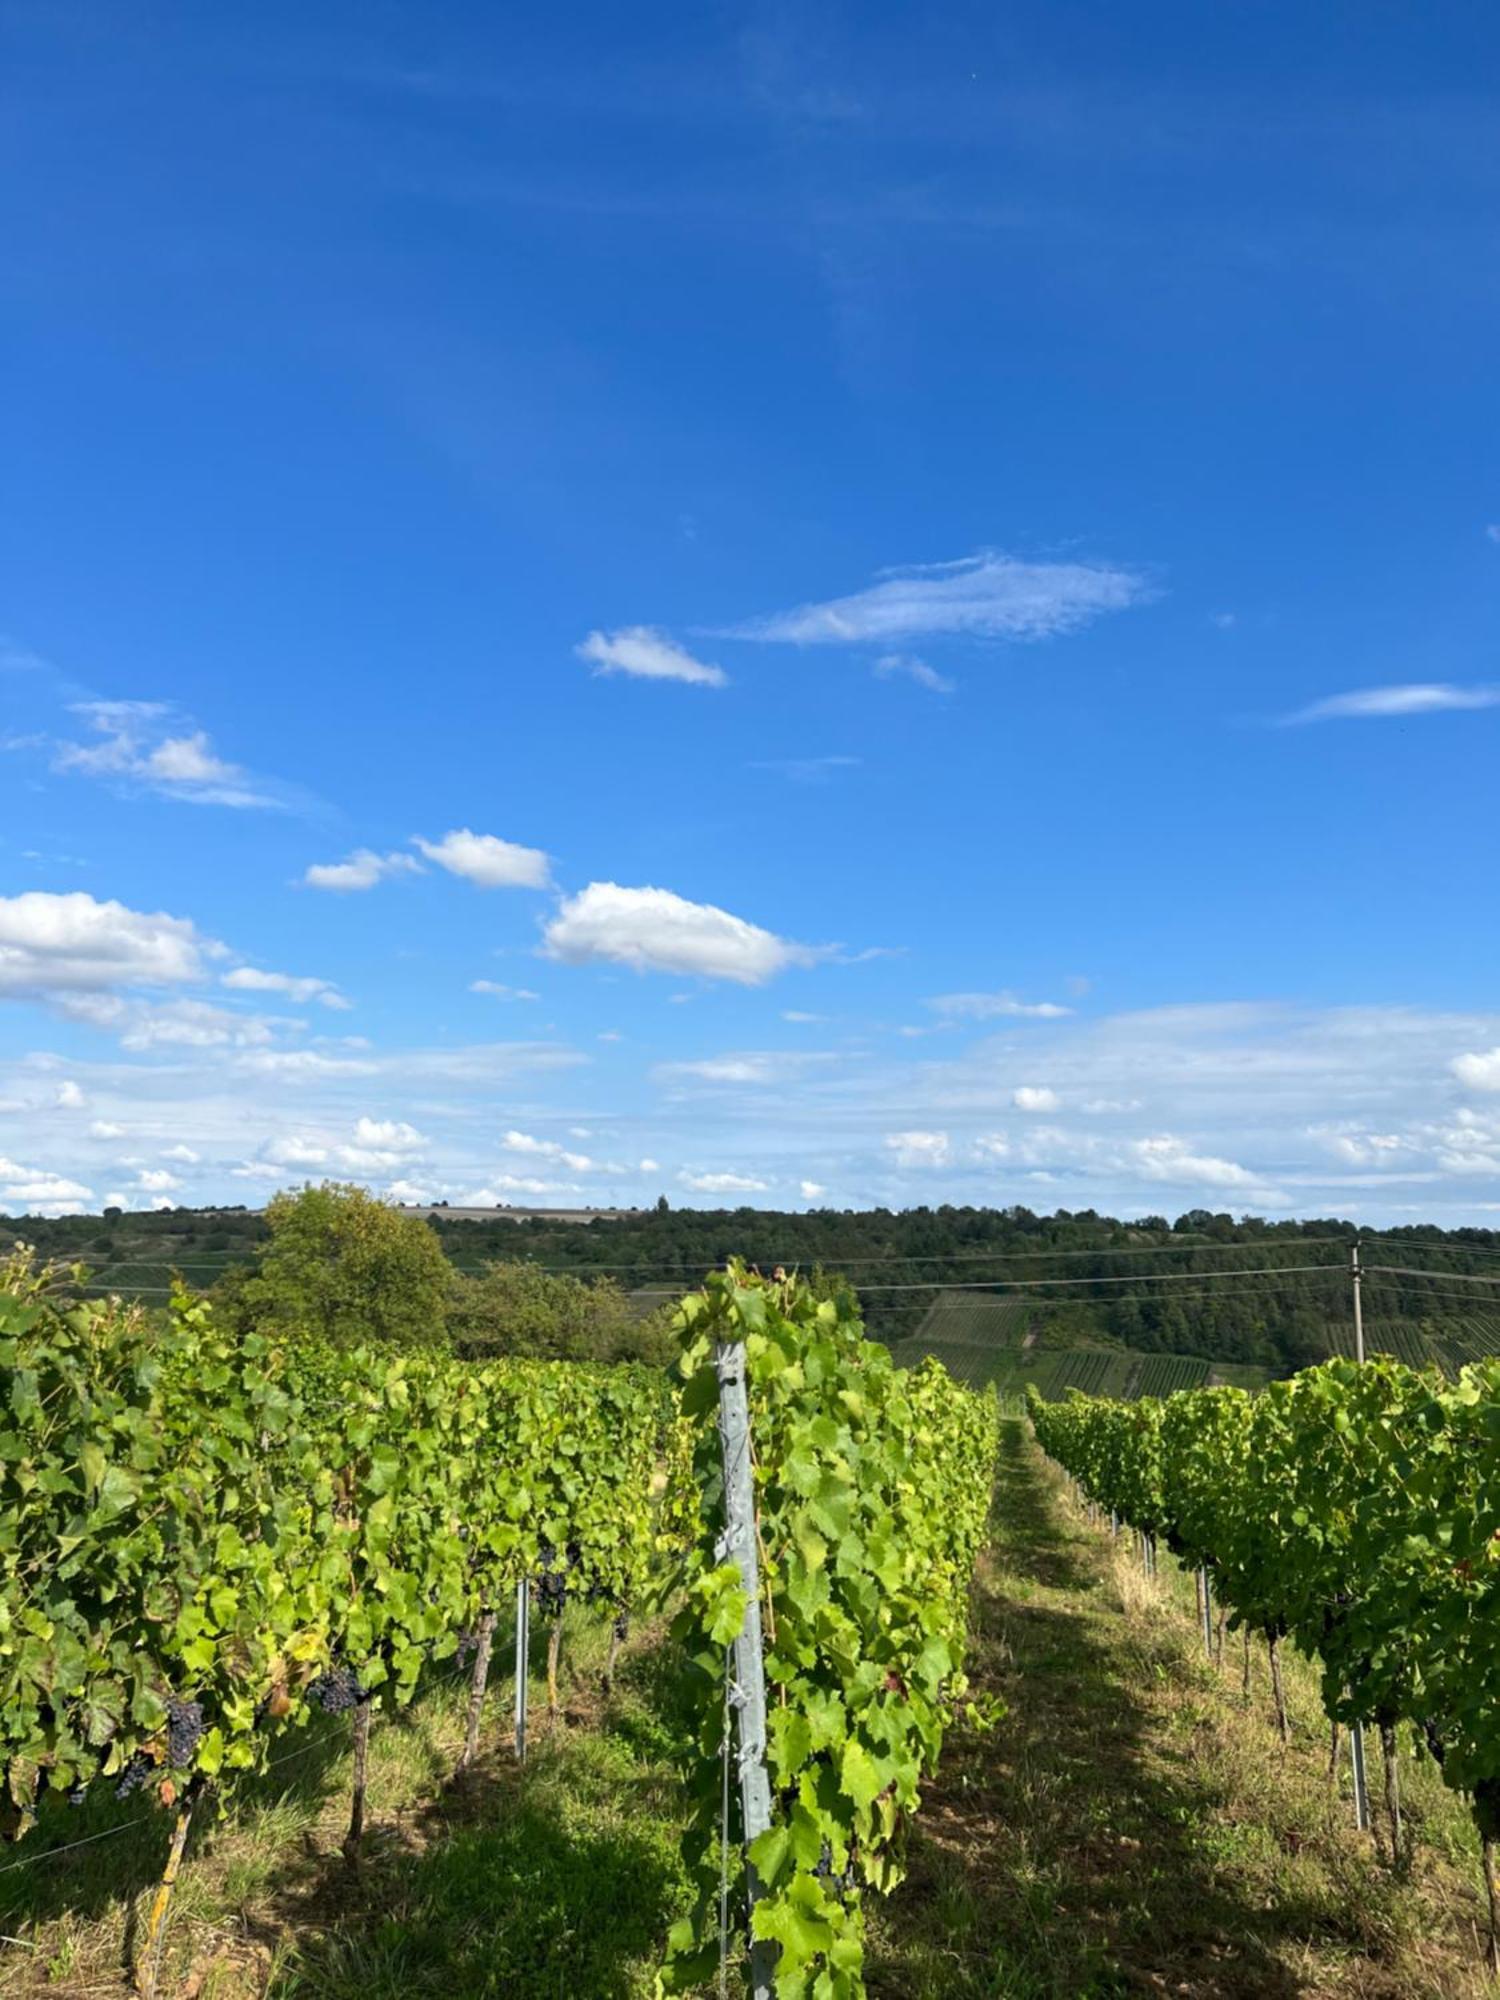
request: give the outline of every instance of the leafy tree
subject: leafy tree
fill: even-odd
[[[474,1360],[503,1355],[562,1360],[664,1362],[674,1352],[669,1309],[642,1319],[633,1314],[626,1293],[609,1277],[589,1284],[573,1276],[552,1276],[532,1262],[508,1260],[490,1262],[479,1276],[452,1274],[447,1319],[456,1352]]]
[[[336,1347],[366,1343],[401,1348],[427,1348],[446,1344],[446,1308],[451,1270],[436,1234],[421,1217],[404,1215],[358,1186],[328,1183],[274,1196],[264,1215],[270,1236],[256,1268],[227,1276],[218,1293],[220,1308],[240,1330],[317,1335]]]

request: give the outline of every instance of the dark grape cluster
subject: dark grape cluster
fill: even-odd
[[[334,1714],[345,1712],[368,1698],[352,1668],[343,1665],[333,1667],[310,1683],[307,1695],[327,1713]]]
[[[846,1868],[842,1873],[835,1874],[833,1870],[831,1845],[825,1838],[822,1847],[819,1860],[813,1871],[816,1878],[828,1882],[835,1893],[842,1897],[850,1896],[855,1886],[855,1874],[852,1855]]]
[[[168,1702],[168,1763],[178,1770],[192,1765],[203,1729],[203,1710],[200,1701],[173,1699]]]
[[[80,1783],[71,1789],[67,1795],[67,1804],[69,1808],[74,1809],[80,1808],[85,1804],[88,1793],[88,1787],[86,1783]]]
[[[142,1787],[154,1773],[155,1766],[152,1760],[141,1752],[136,1752],[124,1767],[116,1784],[115,1794],[118,1799],[127,1799]]]
[[[538,1572],[533,1583],[533,1593],[539,1608],[545,1616],[555,1617],[560,1616],[569,1592],[569,1575],[581,1566],[581,1551],[576,1543],[569,1543],[559,1559],[558,1552],[551,1543],[544,1540],[538,1546]]]
[[[625,1643],[629,1636],[629,1609],[621,1608],[618,1612],[613,1623],[613,1637],[621,1644]]]

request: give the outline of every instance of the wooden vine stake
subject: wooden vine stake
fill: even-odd
[[[141,2000],[155,2000],[165,1936],[166,1920],[181,1866],[195,1805],[200,1794],[197,1785],[190,1785],[178,1804],[169,1852],[153,1898],[136,1964],[134,1983]]]
[[[1493,1835],[1485,1834],[1482,1839],[1482,1864],[1485,1880],[1488,1914],[1487,1966],[1492,1978],[1500,1978],[1500,1889],[1496,1876],[1496,1844]]]
[[[477,1756],[483,1704],[488,1680],[496,1618],[495,1613],[487,1609],[481,1614],[476,1629],[476,1650],[472,1671],[464,1745],[456,1768],[461,1772],[470,1766]]]
[[[605,1694],[611,1693],[614,1685],[614,1676],[620,1648],[628,1633],[629,1614],[627,1609],[621,1607],[617,1612],[612,1624],[607,1657],[602,1676],[602,1689]]]
[[[555,1726],[559,1703],[558,1686],[558,1668],[562,1635],[563,1611],[560,1605],[549,1634],[547,1656],[548,1717],[549,1727]]]
[[[1384,1798],[1391,1849],[1392,1867],[1400,1869],[1403,1857],[1403,1833],[1400,1806],[1397,1732],[1393,1723],[1382,1720],[1379,1725],[1384,1771]]]
[[[1267,1646],[1274,1702],[1280,1739],[1284,1745],[1289,1741],[1289,1724],[1282,1675],[1278,1636],[1272,1634],[1267,1637]]]
[[[1341,1725],[1335,1717],[1331,1722],[1330,1749],[1327,1771],[1327,1787],[1329,1799],[1331,1800],[1336,1796],[1339,1758],[1341,1743]]]
[[[353,1773],[350,1824],[342,1850],[349,1863],[356,1862],[363,1831],[367,1775],[368,1749],[371,1721],[371,1701],[367,1698],[358,1702],[354,1712],[353,1735]]]

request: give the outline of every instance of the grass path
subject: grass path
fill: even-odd
[[[990,1734],[954,1733],[911,1840],[909,1879],[872,1924],[872,1994],[889,2000],[1066,2000],[1143,1993],[1287,2000],[1292,1996],[1361,1996],[1361,2000],[1469,1999],[1492,1991],[1477,1969],[1478,1874],[1466,1814],[1429,1769],[1403,1757],[1402,1784],[1421,1847],[1410,1881],[1396,1880],[1352,1826],[1348,1798],[1328,1799],[1326,1730],[1310,1670],[1288,1663],[1294,1742],[1283,1750],[1272,1725],[1263,1649],[1248,1706],[1241,1697],[1241,1641],[1229,1638],[1222,1671],[1206,1662],[1193,1619],[1193,1583],[1164,1558],[1158,1584],[1141,1578],[1128,1544],[1088,1525],[1017,1420],[1007,1424],[992,1543],[980,1575],[972,1667],[976,1688],[1004,1699],[1010,1711]]]

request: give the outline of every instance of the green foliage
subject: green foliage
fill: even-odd
[[[455,1273],[450,1280],[447,1323],[455,1353],[481,1359],[504,1355],[561,1360],[616,1361],[634,1360],[664,1365],[677,1350],[669,1328],[671,1308],[639,1315],[620,1286],[609,1277],[589,1282],[570,1276],[552,1276],[530,1261],[492,1261],[477,1275]]]
[[[1292,1641],[1322,1663],[1324,1706],[1338,1719],[1413,1723],[1441,1762],[1446,1783],[1475,1793],[1482,1828],[1500,1801],[1500,1415],[1500,1362],[1472,1365],[1450,1386],[1438,1373],[1383,1359],[1363,1364],[1333,1360],[1251,1397],[1231,1387],[1177,1393],[1161,1404],[1128,1406],[1084,1399],[1054,1406],[1033,1399],[1031,1416],[1041,1445],[1078,1478],[1091,1496],[1143,1529],[1162,1534],[1185,1561],[1210,1568],[1216,1595],[1240,1622]]]
[[[265,1212],[270,1238],[254,1274],[224,1292],[224,1305],[235,1323],[276,1338],[310,1336],[337,1347],[369,1343],[397,1349],[441,1348],[445,1341],[445,1311],[451,1274],[438,1237],[422,1218],[405,1215],[356,1185],[325,1184],[275,1196]]]
[[[293,1342],[221,1332],[207,1303],[180,1297],[159,1326],[114,1303],[67,1304],[18,1262],[0,1272],[0,1757],[14,1832],[24,1831],[41,1788],[68,1792],[131,1766],[169,1794],[185,1781],[263,1765],[275,1727],[307,1719],[309,1684],[333,1662],[353,1669],[363,1690],[396,1704],[410,1699],[424,1665],[453,1653],[461,1630],[548,1557],[577,1587],[621,1605],[644,1595],[664,1541],[677,1546],[697,1525],[681,1432],[662,1378],[644,1371],[519,1361],[477,1366],[430,1354]],[[199,1702],[205,1726],[188,1762],[174,1768],[165,1727],[171,1700]]]
[[[971,1575],[987,1518],[998,1428],[994,1399],[959,1388],[935,1362],[906,1372],[864,1334],[847,1291],[825,1300],[795,1281],[762,1280],[735,1263],[682,1305],[684,1411],[696,1421],[698,1486],[705,1496],[704,1529],[687,1563],[688,1605],[677,1626],[689,1656],[688,1685],[698,1716],[699,1827],[688,1856],[698,1867],[699,1913],[674,1931],[669,1982],[689,1985],[700,1975],[714,1922],[719,1876],[712,1838],[718,1822],[725,1651],[744,1615],[737,1570],[719,1564],[713,1538],[723,1521],[714,1345],[744,1341],[754,1442],[764,1598],[773,1823],[751,1852],[762,1892],[754,1910],[754,1933],[779,1945],[776,1992],[783,1999],[849,2000],[863,1992],[863,1889],[888,1890],[901,1877],[901,1831],[937,1758],[946,1721],[966,1690],[963,1668]]]

